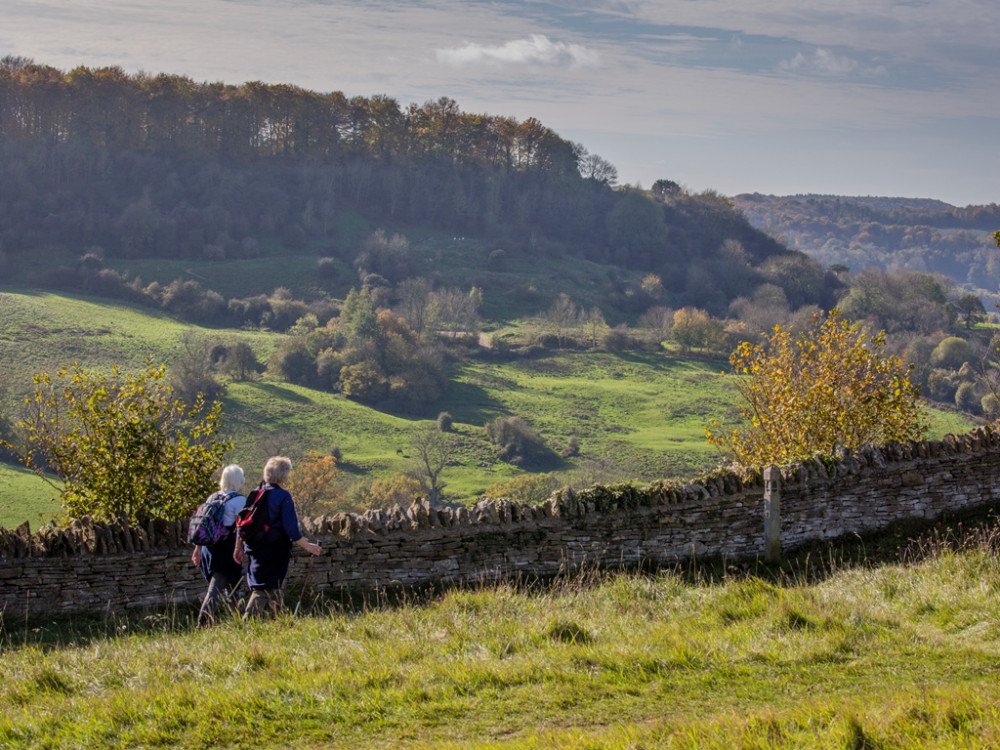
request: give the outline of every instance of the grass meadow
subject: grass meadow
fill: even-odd
[[[987,748],[1000,746],[1000,546],[991,520],[983,529],[938,529],[921,538],[911,534],[801,553],[778,568],[708,563],[650,574],[585,571],[542,585],[499,585],[363,601],[323,599],[309,590],[300,616],[247,624],[229,618],[213,629],[196,630],[191,606],[72,619],[0,618],[0,748],[293,747],[649,750],[665,748]],[[409,436],[417,425],[445,410],[454,417],[458,456],[444,474],[451,497],[472,499],[486,487],[520,471],[496,461],[481,426],[496,415],[524,416],[556,451],[575,437],[580,456],[555,459],[550,469],[566,476],[609,461],[624,478],[691,476],[718,463],[701,429],[710,416],[733,416],[736,395],[719,376],[726,363],[661,354],[561,353],[508,362],[472,359],[458,367],[450,397],[417,416],[384,412],[330,394],[267,380],[229,384],[224,405],[237,459],[248,468],[282,441],[294,440],[298,450],[341,448],[345,481],[387,476],[412,466]],[[169,364],[186,334],[228,341],[244,336],[263,360],[281,339],[271,333],[201,329],[149,311],[50,294],[0,293],[0,366],[8,398],[28,389],[33,372],[79,361],[88,367],[139,366],[148,353]],[[0,525],[13,526],[52,512],[51,488],[25,471],[0,467]],[[955,413],[932,412],[932,437],[971,426]]]
[[[418,427],[444,410],[453,415],[456,452],[442,476],[448,500],[470,504],[492,484],[509,480],[525,470],[497,460],[482,425],[498,416],[520,415],[539,431],[553,450],[552,461],[531,470],[554,472],[561,482],[582,486],[609,479],[643,482],[667,477],[690,478],[715,468],[721,457],[704,439],[704,427],[712,416],[736,420],[736,392],[720,374],[728,366],[724,359],[687,357],[672,353],[618,353],[594,352],[555,352],[513,361],[472,358],[456,365],[449,395],[416,414],[392,413],[362,405],[333,394],[266,379],[228,384],[223,403],[227,436],[235,443],[230,459],[242,464],[252,479],[267,456],[280,452],[299,457],[309,450],[325,453],[337,447],[343,457],[338,485],[347,493],[352,485],[416,468],[410,437]],[[208,342],[247,341],[262,362],[276,349],[283,335],[266,332],[202,328],[150,310],[45,292],[0,291],[0,371],[7,401],[30,391],[33,374],[78,362],[89,368],[140,368],[147,355],[168,365],[180,355],[185,338]],[[29,474],[0,466],[0,526],[11,528],[29,520],[34,528],[54,510],[52,486]],[[957,413],[931,411],[932,437],[968,430],[971,424]],[[559,457],[571,441],[578,445],[578,455]]]
[[[230,618],[211,630],[193,630],[190,608],[65,622],[4,622],[0,638],[0,748],[293,747],[648,750],[671,748],[990,748],[1000,746],[1000,575],[996,529],[939,530],[877,559],[857,544],[795,556],[778,569],[695,566],[651,575],[584,572],[541,586],[493,585],[392,602],[377,599],[351,604],[314,599],[298,616],[247,624]]]
[[[60,513],[61,509],[57,498],[58,494],[52,487],[33,473],[19,466],[0,462],[0,528],[14,528],[28,520],[32,530],[36,530],[54,516]]]

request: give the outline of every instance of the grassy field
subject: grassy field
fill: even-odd
[[[686,569],[651,576],[588,573],[530,591],[505,585],[446,593],[430,599],[347,607],[315,600],[308,614],[248,625],[229,619],[214,629],[195,631],[189,609],[89,621],[4,623],[0,636],[0,748],[290,747],[536,749],[771,748],[985,748],[1000,746],[1000,683],[996,655],[1000,646],[1000,571],[995,530],[969,531],[959,544],[935,540],[911,543],[903,554],[881,562],[840,547],[789,560],[782,570]]]
[[[58,494],[51,486],[34,474],[18,466],[0,463],[0,528],[15,528],[26,521],[30,523],[31,529],[35,530],[59,513],[61,509],[57,499]]]
[[[484,291],[482,315],[488,320],[513,322],[530,311],[543,311],[559,293],[568,293],[581,308],[606,307],[608,290],[621,282],[638,283],[639,275],[628,270],[609,267],[578,258],[552,257],[538,251],[506,249],[508,261],[490,264],[487,259],[497,245],[469,238],[432,236],[427,231],[411,227],[403,230],[410,237],[411,274],[434,279],[438,285],[466,290],[475,285]],[[337,253],[321,246],[306,247],[291,251],[286,247],[262,247],[260,257],[217,261],[182,259],[111,259],[108,266],[148,284],[154,280],[165,285],[177,279],[191,280],[228,298],[267,294],[282,286],[298,298],[311,299],[323,294],[342,300],[351,288],[361,285],[350,258],[361,252],[364,242],[375,228],[357,217],[359,225],[345,229],[339,244],[353,249]],[[317,274],[317,259],[335,253],[334,272]],[[611,311],[611,326],[623,322]],[[67,257],[65,262],[72,264],[76,259]]]
[[[471,503],[492,484],[511,479],[522,470],[497,460],[482,425],[497,416],[521,416],[540,432],[556,455],[573,439],[579,444],[579,455],[554,459],[540,470],[555,472],[561,482],[581,485],[602,479],[647,481],[667,477],[693,477],[715,467],[721,457],[705,442],[703,429],[711,417],[735,418],[735,393],[719,373],[728,367],[723,359],[700,359],[664,353],[557,352],[511,362],[473,358],[457,366],[450,394],[418,416],[375,410],[332,394],[268,380],[229,384],[224,398],[225,428],[235,447],[231,455],[255,479],[266,456],[280,452],[301,457],[308,449],[325,453],[337,446],[343,457],[340,485],[347,492],[353,484],[415,468],[410,436],[418,426],[445,410],[453,416],[456,457],[443,473],[448,500]],[[8,290],[0,294],[0,368],[9,401],[30,389],[33,373],[78,361],[89,368],[141,367],[146,355],[169,365],[178,355],[186,335],[208,342],[246,340],[263,362],[283,338],[271,333],[200,328],[149,310],[45,293]],[[0,526],[11,527],[51,512],[52,488],[33,476],[7,469],[0,475]],[[932,437],[967,430],[971,425],[960,414],[932,411]]]
[[[30,390],[33,375],[41,370],[53,371],[60,366],[79,362],[87,368],[106,369],[113,365],[140,368],[148,355],[156,362],[171,363],[181,353],[183,336],[192,335],[197,339],[229,343],[245,339],[264,359],[271,354],[280,338],[278,334],[204,328],[190,325],[153,309],[139,308],[119,303],[44,292],[8,291],[0,289],[0,372],[4,373],[3,386],[11,392],[20,393]]]

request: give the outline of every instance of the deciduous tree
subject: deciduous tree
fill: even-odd
[[[671,334],[674,341],[681,347],[683,352],[689,352],[695,348],[701,348],[710,349],[716,346],[724,333],[724,324],[719,320],[713,318],[703,310],[690,307],[686,307],[674,312]]]
[[[23,463],[34,471],[51,470],[64,482],[59,489],[64,510],[71,516],[89,515],[106,520],[122,518],[132,523],[148,517],[176,519],[191,513],[213,487],[212,475],[232,445],[219,439],[222,406],[217,402],[209,406],[200,397],[192,407],[175,397],[165,379],[166,368],[148,362],[140,373],[124,373],[114,366],[109,375],[83,369],[80,365],[61,369],[53,376],[44,371],[34,376],[35,390],[27,401],[31,415],[20,422],[28,443],[18,452]]]
[[[741,428],[728,428],[713,419],[706,433],[709,442],[730,452],[744,467],[787,463],[819,454],[830,455],[839,448],[854,449],[866,444],[876,444],[920,438],[926,430],[919,402],[919,388],[910,382],[908,369],[894,356],[884,356],[885,332],[870,336],[835,310],[796,336],[777,325],[765,345],[743,342],[729,358],[743,402],[739,408],[746,424]]]
[[[309,451],[304,459],[297,462],[289,487],[294,494],[296,504],[300,512],[306,514],[315,514],[330,508],[339,507],[340,494],[334,484],[339,472],[335,456],[321,454],[317,451]]]
[[[962,296],[955,302],[955,307],[959,317],[964,323],[966,329],[971,329],[973,325],[983,322],[987,319],[985,307],[979,297],[974,294],[970,293]]]
[[[411,445],[415,452],[418,470],[427,490],[430,503],[437,503],[441,498],[445,484],[441,479],[441,474],[450,461],[456,449],[456,445],[453,435],[442,431],[436,422],[431,422],[418,429],[411,438]]]

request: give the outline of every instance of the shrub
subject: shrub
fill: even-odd
[[[635,348],[637,344],[636,341],[625,326],[618,326],[609,330],[603,337],[603,343],[606,348],[611,351],[620,352],[628,351]]]
[[[972,357],[972,348],[966,340],[959,337],[947,337],[940,342],[931,353],[930,364],[936,368],[958,369]]]
[[[448,432],[452,430],[453,426],[453,416],[448,412],[440,412],[437,418],[437,425],[439,430],[443,432]]]
[[[995,419],[1000,416],[1000,399],[995,395],[991,393],[986,395],[981,399],[980,406],[983,414],[991,419]]]
[[[360,499],[362,506],[370,508],[381,508],[390,507],[395,505],[408,506],[416,499],[424,497],[427,493],[423,483],[417,478],[402,474],[397,474],[390,478],[374,480],[360,492]]]
[[[576,435],[572,435],[567,442],[567,444],[563,449],[560,455],[564,458],[577,457],[580,451],[579,444],[579,440]]]
[[[980,413],[981,408],[981,397],[977,394],[975,384],[968,382],[963,382],[958,388],[955,394],[955,403],[957,407],[972,414],[976,414]]]
[[[559,488],[559,481],[552,473],[544,473],[540,474],[522,474],[508,481],[492,484],[484,493],[483,497],[496,499],[505,498],[523,505],[532,505],[543,501]]]
[[[302,515],[316,515],[339,506],[340,493],[334,486],[334,482],[339,473],[337,466],[337,459],[331,455],[322,455],[315,451],[309,451],[304,459],[298,461],[288,488],[294,493],[296,506]]]
[[[929,397],[942,402],[949,402],[953,400],[958,386],[957,378],[953,372],[941,369],[934,369],[929,374],[927,378],[927,393]]]
[[[244,381],[252,379],[258,374],[260,366],[255,354],[248,343],[240,341],[226,348],[220,363],[220,367],[224,373],[236,381]]]
[[[316,366],[315,359],[308,350],[303,339],[291,339],[283,344],[271,357],[268,363],[268,370],[284,380],[295,384],[306,385],[312,384],[316,378]]]
[[[366,360],[346,366],[341,370],[340,385],[341,392],[348,396],[367,402],[375,402],[387,395],[389,388],[389,382],[377,364]]]
[[[499,458],[504,461],[517,465],[538,465],[551,461],[554,457],[552,450],[546,445],[541,435],[530,427],[521,417],[499,417],[486,424],[485,429],[490,440],[497,449]]]

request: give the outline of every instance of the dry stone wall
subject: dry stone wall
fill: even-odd
[[[439,508],[422,501],[411,506],[302,520],[305,533],[325,547],[311,574],[310,587],[329,592],[368,592],[391,586],[443,585],[558,574],[586,566],[657,565],[703,557],[752,558],[764,553],[764,483],[759,476],[746,480],[725,472],[687,484],[655,483],[645,487],[599,486],[578,492],[560,491],[541,504],[526,507],[503,500],[485,500],[470,508]],[[781,539],[785,551],[812,541],[880,529],[904,518],[929,518],[1000,501],[1000,434],[986,426],[960,437],[866,449],[837,461],[814,460],[783,470],[780,485]],[[64,528],[0,530],[0,611],[6,617],[157,606],[196,599],[204,593],[205,582],[190,561],[190,546],[185,543],[186,522],[153,522],[136,528],[81,519]],[[291,585],[305,573],[305,560],[295,559],[288,579]]]

